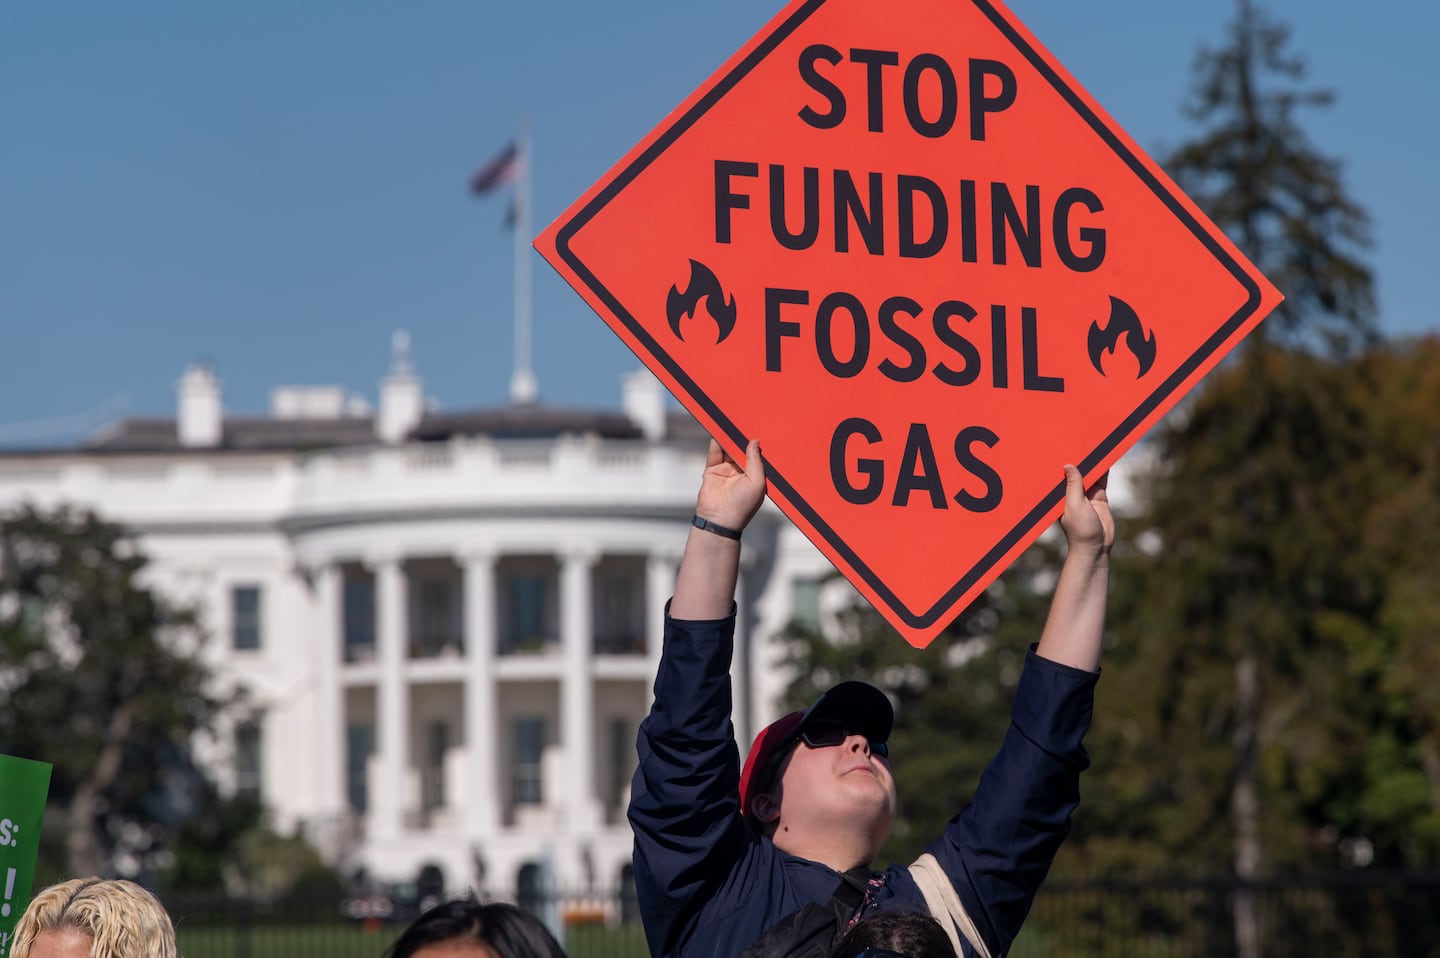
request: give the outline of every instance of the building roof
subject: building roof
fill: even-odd
[[[628,416],[618,412],[551,407],[535,404],[524,404],[493,409],[427,414],[410,434],[410,438],[422,441],[445,440],[457,435],[485,435],[497,438],[551,438],[564,434],[593,434],[603,438],[630,439],[642,438],[642,431]]]
[[[224,420],[219,446],[204,448],[243,451],[292,451],[371,443],[375,441],[375,428],[372,416],[321,419],[252,417],[231,417]],[[179,441],[176,419],[170,418],[130,418],[120,420],[104,428],[73,451],[88,452],[177,452],[184,450]]]
[[[0,450],[0,458],[33,455],[73,455],[234,451],[239,452],[292,452],[376,444],[378,440],[373,415],[318,418],[250,416],[226,416],[218,446],[185,447],[180,444],[176,419],[159,417],[125,418],[111,423],[76,446]],[[417,441],[444,441],[459,436],[488,436],[500,439],[544,439],[567,435],[593,435],[605,439],[644,439],[642,429],[623,412],[526,404],[496,408],[427,413],[406,438]],[[704,442],[706,433],[688,413],[681,411],[666,415],[666,440]]]

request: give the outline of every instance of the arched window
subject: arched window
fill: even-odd
[[[533,915],[542,915],[545,902],[544,873],[541,864],[529,861],[520,867],[517,874],[516,889],[516,903],[523,910]]]
[[[633,867],[630,863],[626,863],[620,868],[619,879],[620,885],[619,889],[620,919],[622,923],[634,923],[640,920],[638,901],[638,895],[635,884]]]

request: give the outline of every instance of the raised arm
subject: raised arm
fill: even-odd
[[[670,610],[671,618],[686,620],[707,620],[724,618],[730,614],[736,587],[740,550],[740,540],[692,526],[680,564]],[[741,466],[712,438],[696,506],[696,515],[727,530],[741,532],[760,508],[765,492],[764,470],[757,440],[752,439],[747,447],[745,466]]]
[[[1028,658],[1016,692],[1011,725],[1000,749],[984,773],[971,802],[911,869],[933,916],[953,922],[959,932],[971,927],[984,943],[984,951],[962,944],[961,954],[1005,954],[1019,930],[1059,848],[1070,829],[1071,817],[1079,802],[1078,777],[1090,761],[1081,741],[1090,724],[1108,594],[1109,554],[1115,536],[1103,476],[1087,491],[1077,468],[1067,465],[1065,507],[1060,523],[1069,545],[1039,644]],[[942,886],[932,869],[942,870],[960,899],[958,913],[944,896],[932,890]]]
[[[1068,464],[1064,468],[1066,480],[1065,509],[1060,521],[1067,540],[1067,554],[1055,587],[1047,620],[1036,653],[1049,660],[1090,672],[1098,671],[1108,595],[1109,555],[1114,539],[1114,526],[1106,491],[1108,472],[1086,491],[1079,469]]]
[[[732,699],[729,671],[733,654],[734,600],[741,544],[734,536],[743,530],[760,506],[765,486],[758,444],[750,442],[743,469],[712,440],[696,505],[696,516],[719,527],[719,532],[691,526],[665,625],[665,637],[650,713],[641,725],[637,739],[638,758],[628,815],[635,837],[634,862],[637,896],[651,954],[662,957],[678,954],[703,909],[744,851],[747,831],[739,811],[739,758],[731,719]]]

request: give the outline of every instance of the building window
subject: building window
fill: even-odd
[[[521,575],[513,578],[510,585],[511,613],[511,641],[517,644],[544,639],[545,580],[537,575]]]
[[[449,650],[458,653],[460,649],[460,633],[458,617],[457,591],[453,580],[439,577],[419,578],[414,594],[414,632],[412,638],[412,655],[418,657],[435,657]]]
[[[596,572],[594,587],[594,651],[601,654],[643,654],[645,643],[644,568],[641,563],[616,562],[603,564]]]
[[[806,577],[793,580],[791,588],[791,626],[818,633],[821,624],[820,599],[823,580],[817,577]]]
[[[375,659],[375,594],[373,577],[365,574],[344,576],[342,620],[343,621],[344,657],[347,662],[369,661]]]
[[[232,648],[236,650],[257,650],[261,648],[261,588],[255,585],[242,585],[231,588],[231,620]]]
[[[259,719],[249,719],[237,723],[234,729],[234,773],[235,791],[237,795],[258,796],[261,790],[262,731]]]
[[[543,802],[542,764],[546,735],[546,723],[544,717],[518,717],[514,723],[514,738],[512,786],[512,802],[517,805],[537,805]]]
[[[541,574],[517,574],[509,578],[507,594],[507,619],[504,644],[507,651],[538,651],[546,644],[549,637],[547,627],[547,579]]]
[[[516,882],[516,904],[531,915],[543,915],[548,902],[544,868],[539,863],[529,862],[521,866],[517,873]]]
[[[620,921],[625,924],[637,923],[641,920],[638,899],[638,893],[634,877],[633,864],[627,863],[620,868]]]
[[[422,780],[422,807],[427,812],[442,808],[445,804],[446,787],[445,774],[446,756],[450,748],[450,725],[443,720],[430,722],[427,732],[428,759]]]
[[[348,803],[351,810],[357,813],[364,813],[368,808],[368,791],[367,772],[369,760],[374,752],[374,729],[371,723],[349,723],[346,732],[346,786]]]
[[[501,654],[530,653],[551,653],[559,641],[559,607],[558,602],[559,566],[553,556],[504,556],[497,565],[496,595],[498,607],[498,649]]]
[[[613,812],[621,808],[625,789],[631,776],[635,758],[635,736],[630,722],[626,719],[616,718],[609,723],[609,755],[610,759],[608,805]]]

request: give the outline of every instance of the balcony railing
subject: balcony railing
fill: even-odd
[[[643,627],[638,626],[631,629],[617,632],[597,633],[594,638],[594,653],[604,655],[643,655],[645,651],[645,635]]]
[[[409,644],[409,656],[413,659],[444,658],[458,658],[464,655],[464,643],[462,635],[458,632],[446,630],[435,632],[424,632],[412,634]]]

